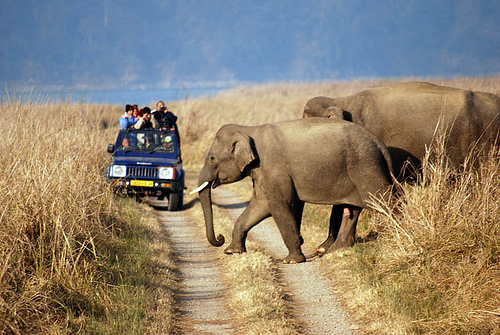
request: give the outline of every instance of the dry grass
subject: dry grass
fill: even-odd
[[[144,315],[152,305],[144,297],[151,293],[147,285],[148,275],[144,270],[151,262],[152,254],[147,239],[148,235],[141,220],[147,220],[148,215],[139,216],[137,210],[127,211],[122,210],[137,204],[125,200],[118,204],[104,178],[104,168],[110,162],[105,146],[116,135],[116,129],[108,129],[108,125],[117,122],[119,111],[108,106],[23,104],[14,103],[0,105],[2,140],[0,144],[0,167],[3,172],[0,178],[0,191],[3,199],[0,215],[0,333],[119,333],[128,332],[143,333],[147,325]]]
[[[437,334],[469,332],[476,333],[500,333],[500,224],[500,208],[498,204],[500,193],[500,182],[498,175],[500,168],[499,152],[493,152],[482,162],[480,171],[467,170],[459,175],[447,165],[444,153],[437,147],[437,160],[426,160],[422,180],[417,185],[404,185],[405,192],[395,214],[385,203],[374,206],[381,215],[372,219],[379,222],[377,244],[366,248],[359,254],[364,256],[358,260],[359,267],[376,287],[380,287],[379,294],[385,298],[391,311],[403,317],[407,321],[406,329],[420,333],[433,333]]]

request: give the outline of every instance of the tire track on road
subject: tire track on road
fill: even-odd
[[[304,324],[308,333],[313,334],[352,334],[357,327],[349,323],[345,314],[342,310],[339,302],[329,281],[322,276],[318,262],[309,261],[301,264],[279,264],[279,270],[283,278],[286,290],[293,300],[294,305],[292,309],[297,320]],[[266,219],[249,232],[248,239],[259,241],[270,255],[276,260],[282,260],[288,253],[277,227],[272,219]],[[230,204],[241,203],[246,201],[230,190],[220,187],[212,192],[213,204],[219,206],[235,219],[240,215],[244,208],[235,208]]]
[[[216,264],[217,254],[213,248],[209,247],[200,235],[199,229],[189,217],[189,210],[179,212],[156,211],[161,226],[167,233],[169,243],[174,253],[181,280],[181,288],[174,297],[178,304],[179,320],[176,333],[185,334],[233,334],[234,325],[232,315],[225,303],[224,297],[226,289],[219,277],[220,270]]]

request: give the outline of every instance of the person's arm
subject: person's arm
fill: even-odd
[[[121,117],[120,118],[120,128],[122,129],[126,129],[128,125],[128,119]]]
[[[150,117],[150,118],[152,125],[153,128],[158,128],[159,126],[158,122],[155,117]]]
[[[134,128],[137,129],[141,129],[142,126],[144,122],[144,118],[143,117],[141,118],[134,124]]]
[[[169,111],[168,111],[165,116],[166,119],[168,123],[172,124],[171,125],[175,124],[177,120],[177,116],[171,112]]]

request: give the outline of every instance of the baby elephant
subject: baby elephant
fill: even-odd
[[[317,248],[320,255],[334,249],[353,245],[358,217],[370,197],[386,190],[392,183],[392,169],[387,149],[379,139],[363,127],[346,121],[320,118],[308,118],[258,126],[224,125],[217,133],[199,176],[199,187],[191,193],[198,192],[204,214],[208,242],[217,247],[225,243],[222,235],[215,236],[211,200],[211,188],[238,181],[248,176],[253,179],[253,192],[249,205],[236,221],[232,234],[232,242],[224,251],[228,254],[246,252],[245,241],[250,229],[269,216],[273,217],[289,252],[288,256],[284,259],[284,263],[297,263],[306,261],[301,249],[302,240],[300,229],[304,203],[333,204],[328,239]]]

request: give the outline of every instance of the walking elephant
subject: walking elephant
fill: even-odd
[[[337,98],[316,97],[308,101],[304,108],[303,117],[324,117],[344,119],[362,125],[379,137],[388,148],[392,159],[394,170],[401,181],[414,172],[404,168],[406,160],[410,162],[408,166],[419,167],[428,147],[437,139],[439,134],[444,134],[446,139],[445,148],[447,154],[454,166],[460,166],[472,149],[476,154],[488,149],[497,138],[500,127],[500,97],[490,93],[469,91],[422,82],[408,82],[390,86],[368,89],[349,96]]]
[[[238,181],[248,176],[253,179],[253,192],[248,206],[236,221],[232,234],[232,242],[224,251],[228,254],[246,252],[245,241],[250,229],[266,218],[272,216],[276,223],[289,253],[284,263],[297,263],[306,261],[301,249],[303,241],[300,232],[303,207],[305,202],[333,205],[328,238],[317,250],[321,254],[340,247],[352,246],[354,240],[358,216],[370,197],[384,191],[393,181],[389,155],[383,143],[365,128],[346,121],[317,118],[310,118],[256,126],[224,125],[217,133],[199,175],[199,187],[190,193],[198,192],[204,215],[208,241],[216,247],[225,243],[222,234],[215,237],[211,199],[211,188]]]

